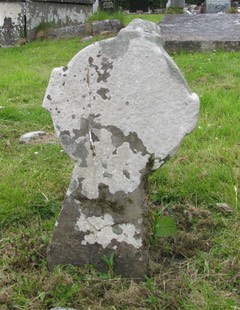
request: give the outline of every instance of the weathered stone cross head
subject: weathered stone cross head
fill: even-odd
[[[159,27],[156,24],[135,19],[129,26],[119,32],[117,37],[95,43],[79,52],[66,67],[54,69],[47,89],[43,105],[51,114],[57,135],[62,146],[75,163],[72,179],[64,201],[62,210],[56,224],[48,252],[48,261],[50,270],[57,264],[71,264],[78,265],[93,264],[102,272],[107,268],[101,257],[115,253],[115,272],[125,277],[141,278],[147,273],[149,244],[146,195],[145,188],[146,177],[155,169],[159,168],[170,157],[175,153],[185,135],[192,131],[198,119],[199,103],[198,96],[190,91],[179,69],[164,50]]]

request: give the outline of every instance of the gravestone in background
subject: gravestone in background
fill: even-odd
[[[50,270],[57,264],[72,264],[81,266],[91,263],[101,271],[106,271],[107,267],[102,258],[115,252],[115,272],[125,277],[141,278],[147,273],[149,238],[148,208],[145,189],[147,176],[166,162],[177,150],[182,140],[196,126],[199,109],[199,100],[197,95],[191,92],[177,66],[164,50],[159,27],[155,24],[141,20],[135,20],[119,33],[117,37],[95,43],[81,51],[64,67],[54,69],[47,89],[43,105],[51,114],[57,135],[62,146],[75,163],[71,182],[65,197],[60,215],[57,221],[48,250],[48,262]]]
[[[185,0],[168,0],[166,7],[168,8],[172,8],[176,9],[180,8],[180,9],[184,8],[185,4]]]
[[[231,4],[230,0],[206,0],[206,13],[212,13],[227,12],[229,9],[231,5]]]

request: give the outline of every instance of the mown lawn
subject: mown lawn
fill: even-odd
[[[49,115],[41,106],[51,71],[55,67],[67,64],[78,51],[99,38],[94,38],[89,42],[81,44],[79,38],[68,40],[40,41],[8,49],[0,49],[0,223],[1,227],[0,260],[0,309],[49,309],[55,306],[66,306],[80,309],[239,309],[240,301],[240,217],[239,202],[240,164],[240,73],[239,69],[240,53],[211,52],[190,54],[186,53],[172,55],[174,59],[181,69],[192,90],[201,97],[201,112],[198,126],[184,141],[176,155],[168,163],[149,178],[149,198],[153,214],[168,215],[174,219],[178,228],[176,236],[165,238],[153,238],[149,271],[145,281],[138,283],[109,274],[100,274],[91,266],[82,269],[69,266],[64,269],[59,267],[49,274],[46,262],[46,249],[53,227],[70,180],[73,164],[56,141],[43,140],[27,145],[19,143],[19,136],[29,131],[43,130],[54,136],[53,126]]]

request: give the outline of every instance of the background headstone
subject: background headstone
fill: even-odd
[[[166,7],[169,8],[176,8],[174,9],[180,8],[184,8],[185,4],[185,0],[168,0]]]
[[[114,33],[118,32],[124,27],[122,23],[119,20],[115,19],[111,19],[113,20],[109,20],[97,21],[93,22],[91,26],[91,31],[93,35],[97,35],[103,32],[107,32]]]
[[[179,69],[164,50],[159,28],[156,24],[136,19],[127,27],[121,30],[117,37],[95,43],[79,52],[66,67],[57,68],[53,70],[43,105],[50,111],[56,132],[62,146],[75,163],[72,179],[63,204],[62,210],[55,226],[48,252],[48,262],[50,270],[58,263],[79,265],[92,264],[102,271],[106,271],[107,267],[102,258],[115,253],[115,272],[125,277],[142,278],[147,272],[148,265],[149,229],[147,217],[148,209],[145,190],[147,177],[153,170],[158,168],[175,153],[184,137],[195,127],[198,118],[199,104],[198,96],[190,91]]]
[[[227,12],[229,9],[231,5],[231,1],[229,0],[206,0],[206,13],[212,13]]]

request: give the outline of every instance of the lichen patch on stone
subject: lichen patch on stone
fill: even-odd
[[[142,240],[140,237],[140,231],[133,224],[129,223],[115,225],[113,218],[110,214],[105,214],[102,216],[97,217],[95,216],[88,217],[82,213],[81,214],[76,223],[75,228],[76,229],[85,233],[84,238],[81,243],[83,245],[98,243],[104,248],[105,248],[111,245],[112,239],[120,243],[124,242],[138,249],[142,247]]]

